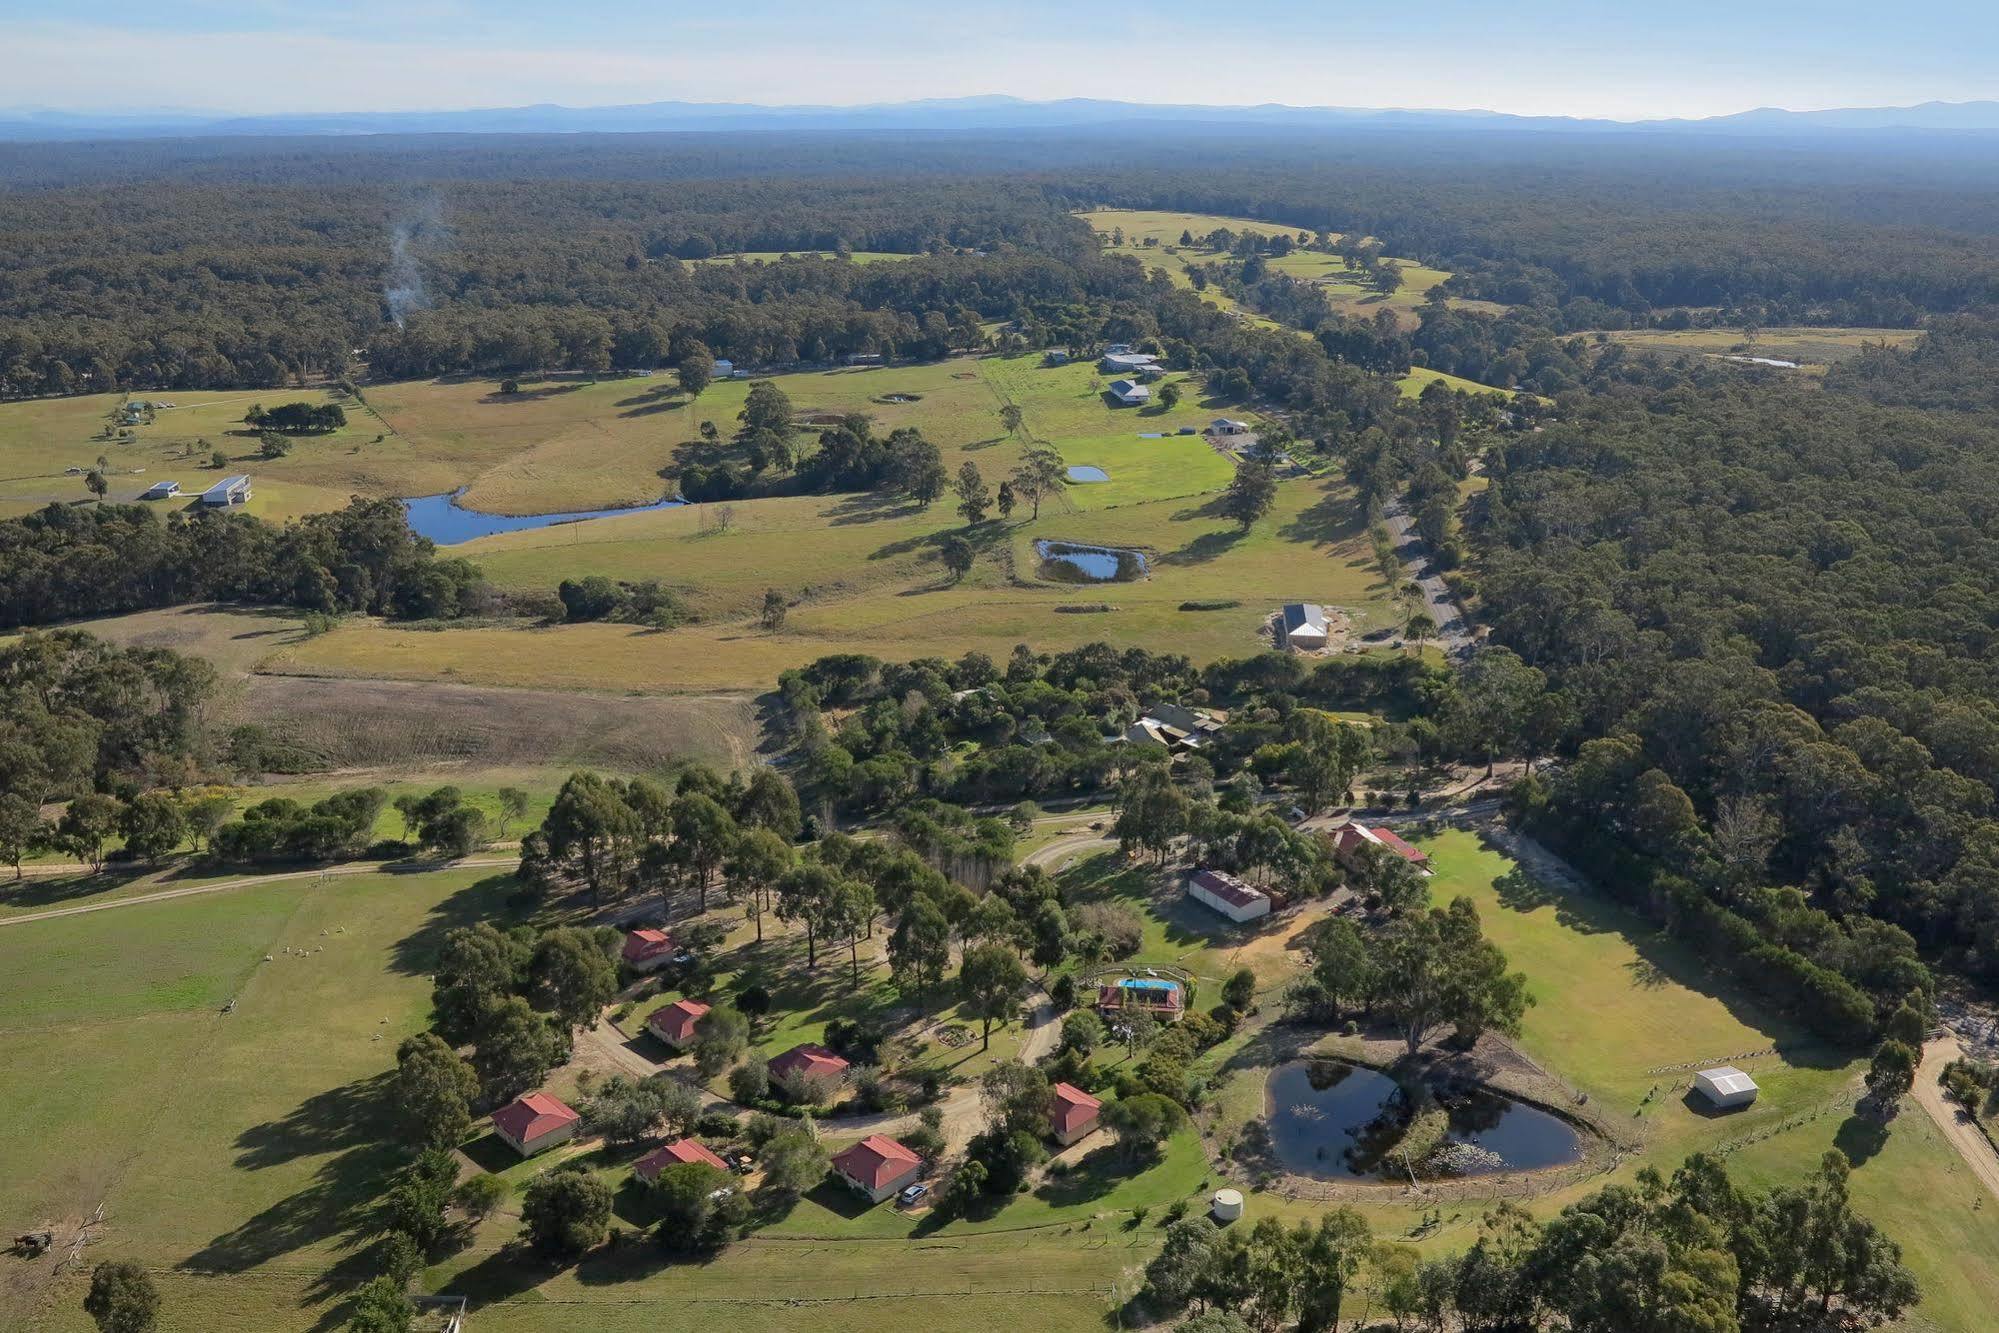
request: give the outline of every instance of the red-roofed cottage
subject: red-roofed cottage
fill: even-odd
[[[1374,836],[1382,846],[1409,863],[1424,874],[1430,874],[1429,858],[1426,853],[1403,840],[1390,829],[1384,827],[1372,830]]]
[[[1207,869],[1197,869],[1187,878],[1186,895],[1239,924],[1269,915],[1272,909],[1271,897],[1231,874]]]
[[[801,1044],[770,1060],[768,1066],[771,1081],[797,1102],[815,1102],[823,1099],[847,1077],[850,1063],[826,1048],[815,1044]]]
[[[530,1156],[571,1139],[577,1132],[581,1119],[577,1112],[558,1099],[546,1093],[537,1091],[517,1098],[493,1113],[491,1120],[497,1134],[523,1156]]]
[[[621,955],[624,964],[637,972],[650,973],[665,965],[674,954],[674,940],[668,932],[652,928],[638,928],[627,933]]]
[[[654,1183],[665,1168],[678,1164],[702,1164],[724,1171],[728,1170],[726,1163],[707,1147],[692,1139],[679,1139],[662,1146],[638,1160],[634,1165],[634,1173],[647,1184]]]
[[[1064,1146],[1070,1145],[1097,1129],[1101,1105],[1100,1100],[1067,1083],[1057,1082],[1052,1089],[1051,1132],[1053,1137]]]
[[[1362,848],[1371,846],[1399,857],[1424,874],[1430,874],[1429,856],[1402,839],[1386,827],[1370,829],[1354,823],[1347,823],[1331,830],[1327,835],[1337,856],[1349,864]]]
[[[710,1011],[711,1005],[684,998],[654,1011],[647,1019],[647,1029],[664,1042],[678,1050],[687,1048],[695,1039],[700,1021]]]
[[[874,1202],[880,1202],[916,1179],[921,1173],[921,1160],[915,1153],[894,1139],[876,1133],[832,1157],[831,1162],[834,1171],[851,1186]]]

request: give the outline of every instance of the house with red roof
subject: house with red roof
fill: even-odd
[[[1350,822],[1331,829],[1327,836],[1337,857],[1349,865],[1367,847],[1373,847],[1403,859],[1425,876],[1431,873],[1428,855],[1384,827],[1372,829]]]
[[[523,1156],[531,1156],[573,1138],[581,1123],[580,1114],[552,1095],[537,1091],[522,1096],[495,1111],[491,1117],[495,1133]]]
[[[1061,1144],[1066,1147],[1095,1131],[1098,1126],[1101,1103],[1097,1098],[1067,1083],[1059,1082],[1052,1087],[1051,1134]]]
[[[1197,868],[1188,878],[1186,888],[1187,896],[1233,921],[1243,923],[1269,915],[1272,910],[1272,900],[1268,895],[1228,872]]]
[[[621,954],[622,962],[632,970],[642,973],[650,973],[664,966],[672,957],[675,950],[673,938],[668,932],[652,928],[639,928],[627,932]]]
[[[648,1185],[654,1183],[665,1168],[678,1164],[701,1164],[726,1172],[728,1166],[719,1156],[697,1141],[683,1138],[669,1143],[640,1158],[633,1166],[634,1174]]]
[[[684,1050],[695,1041],[700,1020],[709,1013],[711,1006],[694,1000],[683,998],[653,1011],[646,1021],[647,1030],[676,1050]]]
[[[833,1172],[872,1202],[879,1202],[916,1180],[922,1169],[921,1159],[914,1152],[895,1140],[884,1135],[874,1134],[831,1157]]]
[[[769,1061],[768,1068],[771,1080],[795,1102],[810,1103],[824,1100],[849,1075],[849,1062],[823,1046],[807,1043],[794,1047]]]

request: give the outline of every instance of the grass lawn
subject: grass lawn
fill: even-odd
[[[1476,394],[1485,393],[1500,394],[1508,398],[1514,397],[1517,391],[1486,385],[1458,376],[1417,366],[1396,381],[1400,395],[1405,400],[1415,400],[1430,383],[1440,381],[1453,390]]]
[[[423,1026],[428,1011],[428,957],[443,929],[494,913],[506,882],[461,871],[301,881],[0,930],[1,1059],[9,1069],[61,1068],[62,1078],[9,1080],[0,1093],[11,1120],[30,1128],[0,1148],[0,1214],[29,1221],[82,1218],[102,1203],[108,1221],[92,1257],[136,1260],[152,1271],[162,1288],[169,1329],[225,1330],[309,1326],[330,1308],[332,1294],[320,1281],[352,1252],[348,1231],[394,1161],[380,1089],[398,1040]],[[34,1295],[15,1285],[0,1297],[29,1304],[0,1309],[0,1325],[87,1329],[79,1304],[87,1270],[76,1270],[54,1291],[45,1323],[36,1317]]]

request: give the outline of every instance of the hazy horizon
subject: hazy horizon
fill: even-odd
[[[1711,117],[1771,106],[1804,111],[1999,99],[1999,14],[1958,0],[1882,15],[1849,0],[1755,8],[1696,2],[1657,12],[1613,12],[1574,0],[1527,0],[1503,13],[1467,0],[1438,0],[1414,17],[1334,4],[1305,10],[1273,0],[1243,0],[1220,14],[1184,0],[1159,0],[1139,18],[1027,0],[997,12],[947,9],[900,0],[859,0],[837,7],[762,0],[676,17],[630,0],[604,0],[554,13],[521,0],[357,0],[330,22],[327,9],[290,0],[201,0],[169,11],[128,0],[102,0],[85,20],[65,17],[50,4],[0,0],[0,44],[9,106],[80,114],[175,113],[246,115],[477,110],[545,104],[590,108],[668,101],[845,107],[990,94],[1043,102],[1073,98],[1224,107],[1262,105],[1465,111],[1622,120]]]

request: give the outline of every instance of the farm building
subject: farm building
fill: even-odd
[[[1732,1066],[1722,1066],[1698,1072],[1694,1080],[1694,1087],[1717,1109],[1731,1109],[1746,1106],[1754,1102],[1758,1094],[1758,1086],[1748,1074]]]
[[[1219,436],[1236,436],[1250,433],[1250,425],[1241,421],[1223,417],[1217,418],[1211,423],[1208,433]]]
[[[491,1120],[497,1135],[523,1156],[530,1156],[571,1139],[577,1131],[581,1117],[577,1112],[552,1095],[537,1091],[517,1098],[493,1113]]]
[[[665,965],[674,954],[674,943],[671,935],[664,931],[651,928],[639,928],[628,932],[621,953],[622,962],[637,972],[649,973]]]
[[[796,1101],[814,1101],[829,1093],[848,1076],[849,1062],[823,1046],[808,1043],[796,1046],[769,1061],[768,1068],[771,1080]]]
[[[648,1185],[654,1182],[665,1168],[678,1164],[701,1164],[725,1171],[729,1168],[719,1156],[697,1141],[682,1138],[669,1143],[640,1158],[633,1166],[634,1174]]]
[[[684,998],[654,1011],[647,1019],[647,1029],[664,1042],[678,1050],[684,1049],[696,1039],[699,1022],[710,1010],[710,1005]]]
[[[1286,646],[1303,651],[1315,651],[1326,647],[1328,635],[1324,609],[1316,604],[1293,603],[1283,606],[1281,618]]]
[[[1050,349],[1044,355],[1044,364],[1048,366],[1060,366],[1068,364],[1072,358],[1069,351],[1065,349]]]
[[[179,495],[181,490],[179,482],[171,480],[163,480],[152,484],[141,496],[141,500],[157,500],[173,498]]]
[[[1145,1012],[1161,1022],[1176,1022],[1183,1016],[1185,1004],[1183,987],[1177,981],[1153,977],[1130,977],[1100,984],[1097,1005],[1100,1011],[1113,1016],[1135,1012]]]
[[[915,1180],[922,1170],[921,1158],[895,1139],[875,1133],[833,1156],[831,1162],[834,1173],[872,1202],[880,1202]]]
[[[249,475],[235,475],[220,480],[203,492],[199,500],[204,506],[225,507],[246,503],[252,495]]]
[[[1096,1130],[1102,1105],[1097,1098],[1065,1082],[1057,1082],[1052,1089],[1051,1134],[1065,1148]]]
[[[1374,846],[1400,857],[1426,876],[1431,873],[1429,859],[1426,853],[1414,847],[1386,828],[1370,828],[1350,822],[1332,829],[1327,834],[1336,856],[1343,861],[1350,861],[1364,846]]]
[[[1106,352],[1100,360],[1099,365],[1106,373],[1121,374],[1135,373],[1157,365],[1157,357],[1148,354],[1125,351],[1126,352]]]
[[[1126,405],[1141,405],[1150,401],[1152,390],[1132,379],[1120,379],[1110,383],[1109,392],[1120,402]]]
[[[1235,922],[1243,923],[1269,915],[1273,907],[1269,896],[1233,875],[1219,871],[1198,868],[1188,876],[1186,891],[1187,896]]]
[[[713,361],[713,373],[715,378],[728,378],[733,376],[735,368],[732,360],[718,358]]]

